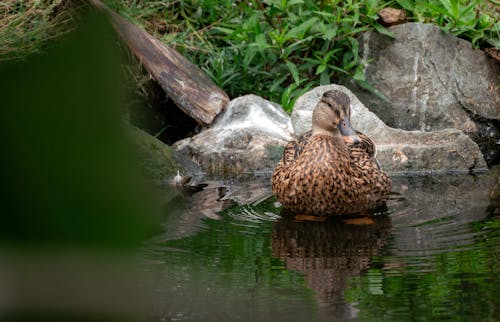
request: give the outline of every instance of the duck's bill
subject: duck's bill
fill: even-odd
[[[360,140],[356,132],[352,127],[348,118],[344,116],[340,121],[338,128],[343,137],[346,142],[351,144],[355,144],[360,142]]]

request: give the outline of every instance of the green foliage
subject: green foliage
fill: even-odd
[[[391,35],[385,28],[377,23],[377,12],[386,5],[385,1],[376,0],[366,1],[325,1],[317,2],[296,0],[286,1],[263,1],[257,0],[245,2],[201,0],[176,2],[167,4],[154,2],[147,5],[142,3],[125,3],[118,1],[113,2],[115,8],[119,8],[129,17],[136,17],[140,22],[149,21],[146,27],[155,28],[150,32],[164,32],[162,39],[167,43],[175,47],[199,66],[220,86],[232,97],[250,93],[255,93],[273,101],[280,102],[285,109],[290,111],[296,99],[303,93],[314,86],[328,84],[337,80],[342,76],[348,76],[360,83],[365,82],[364,74],[360,73],[363,62],[359,56],[359,46],[356,37],[362,32],[375,27],[378,31]],[[138,11],[149,13],[156,10],[156,15],[139,18]],[[158,31],[158,26],[164,26]]]
[[[372,29],[392,37],[392,33],[377,22],[377,12],[387,6],[399,6],[405,9],[411,21],[430,22],[437,24],[446,31],[469,40],[476,46],[500,46],[500,20],[496,0],[346,0],[313,1],[297,0],[263,0],[241,1],[221,0],[155,1],[123,0],[104,0],[109,5],[123,16],[143,26],[146,30],[178,50],[206,72],[210,77],[232,97],[253,93],[282,104],[285,109],[290,111],[296,99],[303,93],[315,86],[336,82],[341,78],[350,78],[364,88],[381,96],[373,86],[366,81],[363,69],[365,63],[359,55],[359,46],[356,39],[362,32]],[[49,39],[62,35],[71,28],[76,17],[73,8],[82,1],[40,0],[7,0],[0,3],[0,60],[22,56],[43,49]]]
[[[122,14],[143,24],[150,32],[158,34],[168,44],[175,47],[203,70],[232,97],[253,93],[279,103],[289,112],[298,97],[312,87],[338,81],[340,77],[352,79],[362,87],[376,94],[382,96],[365,78],[363,67],[365,63],[359,56],[359,45],[356,39],[362,32],[373,29],[393,38],[392,33],[377,22],[377,12],[384,7],[398,5],[406,10],[411,19],[418,21],[433,22],[439,25],[446,31],[471,40],[474,45],[489,43],[498,47],[500,23],[492,17],[477,10],[481,0],[398,0],[394,1],[374,0],[366,1],[352,0],[344,1],[336,0],[328,1],[274,0],[232,1],[198,0],[174,2],[147,2],[115,0],[108,2]]]
[[[500,15],[494,8],[499,4],[492,1],[488,2],[483,0],[396,0],[396,2],[410,14],[410,17],[419,22],[431,22],[440,26],[444,31],[466,39],[471,41],[475,47],[484,46],[489,46],[500,47]]]

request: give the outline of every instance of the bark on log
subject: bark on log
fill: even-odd
[[[178,107],[202,125],[210,125],[214,119],[229,103],[229,98],[226,93],[211,81],[202,70],[190,62],[180,54],[143,30],[129,22],[111,10],[99,0],[89,0],[95,7],[107,13],[111,18],[114,27],[123,40],[160,85],[174,101]]]

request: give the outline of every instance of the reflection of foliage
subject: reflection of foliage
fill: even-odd
[[[372,260],[373,267],[363,276],[352,280],[351,289],[348,293],[348,301],[357,303],[360,313],[361,320],[374,321],[383,321],[404,320],[409,316],[418,317],[418,320],[493,320],[497,313],[499,284],[496,278],[499,272],[498,249],[500,234],[497,230],[489,230],[480,236],[474,249],[466,249],[462,251],[451,251],[424,258],[409,257],[405,258],[378,257]],[[497,227],[499,220],[485,221],[483,228]]]

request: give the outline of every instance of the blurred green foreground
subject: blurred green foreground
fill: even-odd
[[[147,291],[139,285],[139,269],[136,264],[136,252],[142,241],[153,234],[158,222],[158,203],[141,178],[125,133],[124,110],[125,94],[120,66],[124,54],[119,50],[118,40],[104,17],[88,12],[77,31],[67,36],[49,52],[42,56],[30,57],[24,62],[0,66],[0,125],[1,155],[0,160],[1,178],[0,211],[2,218],[0,229],[0,320],[5,321],[74,321],[145,320],[147,316]]]

